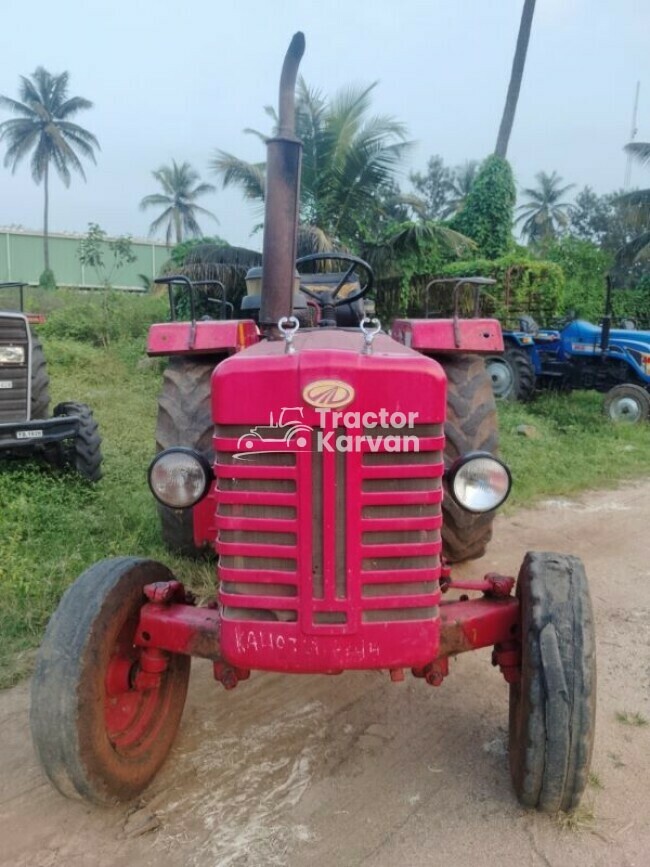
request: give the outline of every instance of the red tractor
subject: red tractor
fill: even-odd
[[[218,588],[213,601],[202,607],[162,563],[122,556],[94,564],[67,590],[49,624],[33,677],[31,722],[36,751],[49,778],[61,793],[104,804],[134,798],[147,786],[166,758],[182,717],[192,655],[212,660],[216,679],[230,690],[254,671],[337,674],[349,670],[385,670],[393,681],[403,681],[405,671],[436,687],[447,677],[449,657],[488,646],[510,689],[510,764],[515,792],[523,804],[545,811],[570,810],[578,804],[586,783],[593,741],[596,679],[593,617],[583,565],[575,557],[550,553],[527,553],[515,587],[515,579],[490,572],[481,581],[454,580],[449,562],[481,555],[490,534],[493,514],[510,492],[510,472],[494,453],[497,443],[492,389],[481,356],[503,349],[499,323],[483,319],[400,320],[387,335],[365,318],[358,327],[336,327],[336,306],[361,299],[339,293],[356,273],[362,295],[372,288],[372,272],[366,263],[336,254],[346,269],[338,285],[316,294],[321,307],[320,326],[303,329],[292,315],[301,150],[294,133],[294,86],[305,37],[296,33],[285,59],[280,88],[279,131],[268,143],[266,210],[259,328],[250,320],[174,322],[152,328],[149,351],[188,357],[222,355],[211,371],[211,460],[203,446],[173,445],[157,453],[148,478],[155,497],[171,513],[188,515],[197,544],[208,538],[218,557]],[[304,446],[288,444],[278,420],[284,409],[294,422],[298,406]],[[177,377],[178,401],[186,400],[188,383]]]

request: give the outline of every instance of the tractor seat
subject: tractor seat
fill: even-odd
[[[536,336],[539,331],[539,326],[534,318],[529,315],[520,315],[518,318],[520,329],[524,333]]]

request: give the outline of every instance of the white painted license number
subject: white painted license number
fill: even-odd
[[[39,439],[43,437],[43,430],[25,430],[23,431],[17,431],[16,436],[17,439]]]

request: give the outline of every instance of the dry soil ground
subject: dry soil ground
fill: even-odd
[[[213,684],[209,664],[196,664],[180,736],[166,767],[138,804],[105,810],[65,800],[49,787],[36,764],[28,733],[28,683],[0,695],[0,864],[15,867],[179,867],[234,867],[362,865],[369,867],[418,867],[422,865],[562,865],[650,865],[650,726],[625,725],[616,713],[650,715],[650,482],[585,496],[573,501],[553,501],[498,521],[491,553],[481,562],[464,567],[464,574],[479,575],[484,569],[515,573],[525,549],[573,551],[586,560],[596,612],[599,658],[598,725],[593,767],[601,786],[589,786],[581,828],[563,828],[556,819],[520,809],[510,790],[506,756],[507,688],[486,651],[458,657],[445,684],[437,690],[413,679],[393,685],[386,675],[368,673],[301,678],[257,674],[230,694]]]

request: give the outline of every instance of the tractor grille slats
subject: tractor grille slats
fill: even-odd
[[[29,366],[28,362],[29,340],[25,320],[20,317],[12,317],[0,316],[0,346],[22,346],[25,350],[25,363],[18,365],[0,365],[0,423],[23,421],[29,417],[28,408],[29,386]],[[3,383],[11,383],[11,387],[3,386]]]
[[[360,631],[365,623],[431,619],[438,616],[443,449],[442,425],[423,425],[411,430],[381,431],[383,439],[371,430],[376,450],[320,452],[315,450],[316,435],[307,435],[307,448],[287,452],[280,429],[242,453],[240,439],[249,429],[237,426],[217,426],[215,438],[217,489],[217,550],[219,554],[220,595],[224,619],[262,621],[298,621],[303,632],[330,634]],[[391,437],[416,436],[420,451],[391,452]],[[340,429],[336,435],[364,433]]]

